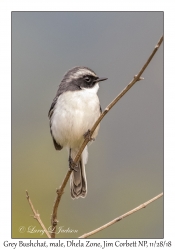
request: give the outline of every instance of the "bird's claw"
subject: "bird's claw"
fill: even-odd
[[[77,172],[78,171],[77,166],[76,162],[75,164],[72,158],[71,157],[70,155],[69,157],[69,166],[70,170]]]
[[[89,141],[95,141],[95,138],[92,138],[90,134],[90,130],[89,130],[83,135],[85,140],[87,137]]]

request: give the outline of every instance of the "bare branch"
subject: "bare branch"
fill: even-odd
[[[51,237],[49,233],[43,223],[40,217],[40,214],[37,212],[36,211],[32,203],[27,190],[26,191],[26,197],[29,203],[34,215],[33,214],[34,219],[36,219],[39,223],[43,229],[46,234],[48,238],[52,238]]]
[[[59,189],[58,188],[56,192],[57,194],[54,204],[53,209],[53,211],[51,217],[51,225],[52,227],[51,238],[55,238],[56,227],[58,222],[57,217],[57,211],[59,203],[60,203],[61,197],[64,191],[64,189],[68,181],[71,174],[72,170],[69,169],[64,179],[62,184]]]
[[[89,132],[89,136],[86,137],[84,141],[79,150],[79,151],[74,159],[73,163],[77,164],[84,149],[86,145],[87,145],[95,130],[101,121],[104,117],[110,110],[126,93],[137,81],[143,80],[143,77],[141,77],[142,74],[148,65],[155,54],[159,48],[163,40],[163,36],[162,36],[155,47],[153,51],[144,65],[137,75],[135,75],[133,79],[123,90],[105,109],[95,123]],[[72,170],[68,170],[68,171],[64,179],[62,184],[58,190],[57,191],[57,196],[54,203],[53,210],[51,217],[51,223],[53,232],[51,235],[52,238],[55,238],[55,234],[57,223],[57,211],[61,198],[62,195],[64,191],[64,189],[68,181],[71,174]]]
[[[99,232],[99,231],[103,230],[117,222],[118,222],[124,218],[138,211],[139,210],[140,210],[156,200],[162,196],[163,196],[163,193],[162,193],[158,195],[146,202],[124,214],[118,217],[104,225],[88,233],[84,234],[78,238],[86,238],[94,234]]]

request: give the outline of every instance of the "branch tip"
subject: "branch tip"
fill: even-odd
[[[26,189],[26,197],[28,200],[29,196],[28,191]]]
[[[44,231],[46,234],[48,238],[52,238],[51,237],[45,226],[42,221],[40,217],[40,213],[39,215],[38,210],[35,210],[35,209],[30,198],[27,189],[26,192],[26,196],[32,211],[33,211],[33,215],[31,215],[33,218],[37,220],[40,225],[44,230]]]
[[[134,79],[136,79],[136,81],[144,80],[144,78],[143,77],[139,77],[137,80],[138,75],[134,75]]]

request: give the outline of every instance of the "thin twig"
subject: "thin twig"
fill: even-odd
[[[124,218],[136,212],[141,209],[146,207],[148,205],[156,200],[162,196],[163,196],[163,193],[162,193],[158,195],[146,202],[124,214],[118,217],[104,225],[88,233],[84,234],[78,238],[86,238],[94,234],[99,232],[99,231],[103,230],[117,222],[118,222]]]
[[[159,48],[163,40],[163,36],[162,36],[155,47],[153,51],[144,65],[137,75],[135,75],[133,79],[123,90],[105,109],[95,123],[89,132],[89,136],[86,137],[84,141],[79,150],[79,151],[74,159],[74,163],[77,164],[84,149],[86,145],[87,145],[95,130],[101,121],[104,117],[110,110],[126,93],[137,81],[143,80],[143,78],[141,76],[144,71],[148,65]],[[52,232],[51,235],[52,238],[55,238],[55,234],[57,223],[57,211],[61,198],[62,195],[64,191],[64,189],[68,181],[71,174],[72,170],[68,170],[68,171],[64,179],[62,184],[58,190],[57,191],[57,196],[54,203],[53,210],[51,217]]]
[[[52,229],[51,234],[51,238],[55,238],[56,227],[58,222],[57,217],[57,212],[58,206],[60,202],[62,195],[64,191],[64,189],[68,181],[71,174],[72,170],[69,169],[64,179],[62,184],[58,190],[57,188],[57,195],[54,203],[53,210],[51,217],[51,223]]]
[[[36,212],[36,211],[32,203],[27,190],[26,191],[26,197],[29,203],[34,215],[33,214],[34,219],[36,219],[39,223],[43,229],[46,234],[48,238],[52,238],[51,237],[49,233],[43,223],[40,217],[40,214]]]

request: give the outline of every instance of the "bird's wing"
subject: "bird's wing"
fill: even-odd
[[[48,113],[48,116],[50,120],[50,131],[53,141],[54,145],[56,150],[61,150],[63,147],[57,142],[56,141],[52,133],[52,122],[51,118],[53,114],[56,102],[57,102],[58,96],[57,96],[54,98]]]

